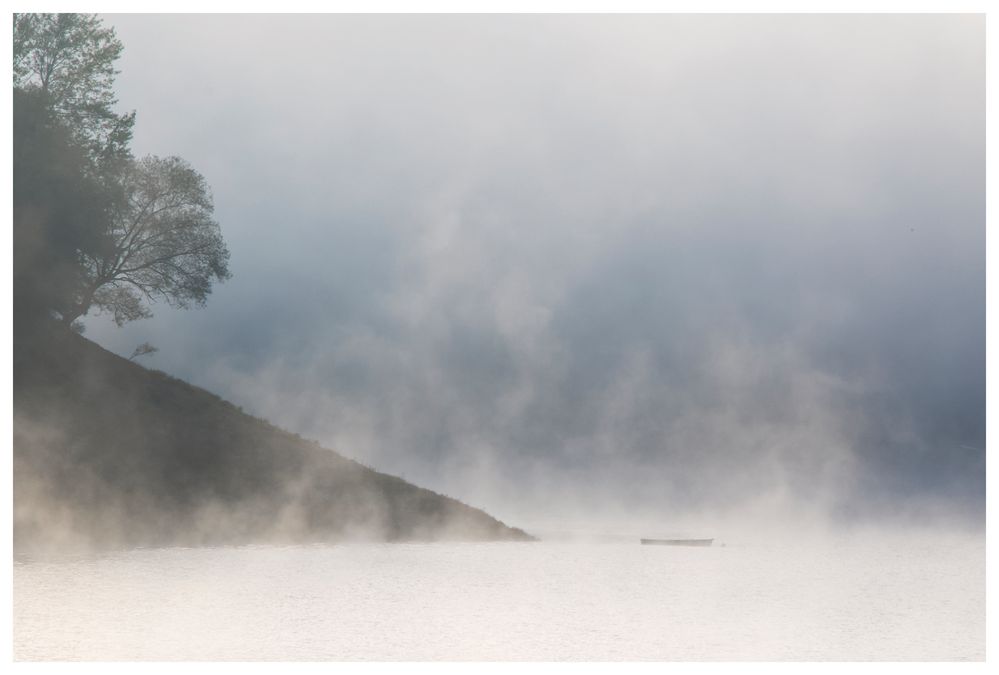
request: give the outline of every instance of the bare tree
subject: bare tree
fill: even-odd
[[[148,342],[145,342],[137,346],[129,358],[129,360],[133,360],[138,357],[153,354],[159,351],[157,347]]]

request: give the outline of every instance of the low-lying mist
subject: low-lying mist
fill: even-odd
[[[20,338],[14,352],[14,543],[18,555],[48,555],[63,552],[127,547],[274,544],[357,541],[530,540],[528,535],[454,499],[373,470],[251,416],[206,391],[108,353],[54,322]]]
[[[509,523],[647,521],[650,529],[687,529],[679,523],[750,517],[760,523],[809,519],[857,528],[865,523],[984,523],[985,475],[984,34],[981,17],[965,16],[656,16],[352,17],[115,17],[114,22],[129,49],[122,58],[121,99],[171,117],[170,129],[138,125],[136,149],[174,148],[206,172],[232,255],[233,279],[217,290],[206,312],[170,313],[120,329],[91,316],[87,335],[121,355],[148,340],[161,349],[148,363],[220,395],[261,417],[375,468],[483,507]],[[231,55],[206,70],[192,48],[150,88],[145,77],[174,44],[211,45],[222,34],[261,35],[276,48],[265,55],[243,51],[252,38],[233,43]],[[294,40],[294,65],[276,47]],[[181,93],[193,89],[210,93],[194,102]]]

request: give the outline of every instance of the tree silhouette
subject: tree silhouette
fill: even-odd
[[[157,353],[159,349],[148,342],[144,342],[136,347],[128,359],[133,360],[138,357]]]
[[[113,211],[102,247],[82,255],[85,280],[75,303],[62,317],[68,324],[94,306],[100,311],[110,313],[116,324],[151,316],[145,302],[162,299],[172,306],[183,308],[204,304],[214,281],[222,281],[230,277],[227,265],[229,256],[217,222],[212,218],[213,202],[204,178],[178,157],[159,158],[150,156],[130,164],[122,176],[123,197]]]
[[[72,131],[55,116],[36,92],[14,89],[13,99],[13,291],[15,326],[31,326],[52,311],[62,314],[74,304],[84,279],[80,259],[84,252],[96,251],[101,244],[112,200],[103,183],[94,177],[92,164],[87,151],[76,143]]]
[[[95,157],[105,164],[126,157],[135,119],[135,112],[118,115],[112,108],[117,102],[113,89],[114,79],[118,72],[114,68],[114,63],[120,56],[123,46],[111,28],[104,27],[96,15],[74,14],[15,14],[13,41],[13,84],[16,89],[39,92],[47,105],[77,136],[77,140]]]
[[[69,326],[92,307],[110,314],[117,325],[151,315],[147,303],[160,300],[181,308],[204,304],[214,282],[227,279],[229,254],[213,215],[213,204],[207,182],[180,157],[134,159],[128,147],[136,114],[115,113],[114,64],[122,52],[122,42],[94,15],[60,14],[14,14],[13,33],[14,135],[14,216],[15,306],[21,316],[37,317],[51,311]]]

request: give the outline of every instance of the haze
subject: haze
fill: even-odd
[[[947,517],[980,526],[984,521],[985,474],[984,21],[983,16],[698,16],[109,16],[104,17],[125,45],[116,86],[122,110],[137,110],[134,153],[177,154],[191,162],[211,184],[234,275],[199,312],[180,312],[158,304],[154,318],[117,328],[104,317],[88,317],[86,336],[124,356],[147,340],[161,349],[141,362],[211,390],[251,412],[371,466],[463,500],[517,525],[639,516],[657,521],[756,512],[765,518],[807,513],[846,523]]]

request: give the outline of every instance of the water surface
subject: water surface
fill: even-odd
[[[985,554],[983,537],[928,537],[744,544],[702,548],[675,548],[624,543],[370,544],[146,550],[60,561],[14,561],[14,655],[17,660],[624,660],[983,660],[985,655]]]

